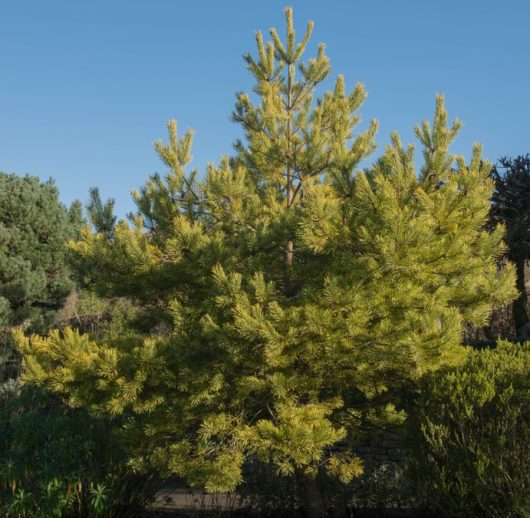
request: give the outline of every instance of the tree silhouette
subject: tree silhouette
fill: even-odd
[[[517,334],[524,337],[528,332],[529,317],[527,307],[527,297],[524,274],[525,264],[530,258],[530,154],[518,156],[514,158],[502,157],[492,171],[492,177],[495,182],[495,190],[493,195],[491,216],[494,223],[501,223],[506,226],[507,258],[515,263],[517,275],[517,287],[519,295],[513,304],[513,317]]]

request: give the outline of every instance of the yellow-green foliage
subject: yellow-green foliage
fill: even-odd
[[[314,476],[322,468],[345,482],[363,471],[361,463],[351,449],[367,421],[381,426],[403,420],[394,396],[403,384],[414,383],[424,372],[460,362],[463,353],[460,345],[463,323],[484,324],[492,308],[513,298],[513,268],[497,269],[497,259],[503,251],[502,227],[490,234],[484,230],[492,187],[478,145],[469,163],[448,152],[460,124],[449,126],[442,96],[437,98],[433,129],[426,122],[418,131],[426,163],[417,173],[413,147],[403,148],[396,134],[378,162],[364,171],[358,166],[374,149],[375,121],[363,133],[357,133],[358,110],[367,94],[361,84],[348,93],[342,76],[337,79],[333,91],[316,98],[316,87],[329,74],[329,62],[321,45],[315,58],[301,61],[313,24],[299,44],[295,42],[291,10],[287,10],[287,41],[283,44],[275,30],[268,44],[257,34],[258,56],[245,58],[256,81],[257,105],[246,94],[239,94],[233,118],[242,125],[246,140],[237,143],[237,155],[209,167],[202,181],[185,169],[190,159],[191,132],[179,139],[175,122],[169,123],[169,144],[156,143],[156,149],[169,170],[166,177],[154,176],[134,196],[140,212],[132,225],[120,221],[111,237],[87,233],[70,247],[92,272],[101,293],[133,297],[174,323],[168,336],[94,341],[70,331],[45,338],[18,336],[26,364],[26,380],[33,380],[62,396],[72,406],[87,406],[96,413],[129,416],[122,440],[138,455],[138,462],[149,462],[214,491],[233,489],[242,479],[242,463],[250,454],[274,465],[279,472]]]
[[[530,509],[530,364],[530,342],[519,344],[500,342],[494,350],[470,351],[465,363],[455,369],[438,371],[427,376],[418,393],[415,415],[418,426],[413,467],[413,472],[418,498],[432,509],[438,511],[444,516],[528,516]]]

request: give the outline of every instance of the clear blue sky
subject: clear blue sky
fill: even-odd
[[[325,41],[335,74],[343,72],[349,86],[361,80],[370,94],[362,110],[363,124],[373,117],[380,120],[379,153],[392,130],[398,129],[404,141],[413,141],[413,125],[432,115],[435,93],[444,92],[450,114],[463,120],[465,125],[454,151],[467,153],[473,141],[483,142],[487,158],[530,152],[530,0],[327,0],[262,1],[248,0],[143,0],[40,1],[0,0],[0,170],[55,178],[65,204],[76,198],[86,201],[89,186],[98,185],[104,197],[116,197],[119,215],[131,209],[130,190],[141,185],[150,173],[164,171],[151,146],[154,140],[165,137],[165,121],[176,118],[181,129],[195,128],[194,163],[199,169],[232,150],[232,142],[241,132],[229,119],[236,90],[250,90],[251,82],[241,57],[245,51],[254,51],[254,31],[275,26],[283,30],[283,6],[292,4],[299,33],[310,18],[315,21],[313,44]]]

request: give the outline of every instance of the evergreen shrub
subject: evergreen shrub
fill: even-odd
[[[419,501],[444,516],[528,516],[530,511],[530,342],[517,344],[501,341],[496,348],[477,351],[470,350],[466,361],[459,367],[429,374],[417,398],[415,414],[418,434],[416,439],[411,472]]]

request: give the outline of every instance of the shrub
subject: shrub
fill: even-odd
[[[65,517],[133,516],[153,500],[161,484],[158,476],[150,471],[146,473],[133,470],[128,464],[125,452],[117,446],[111,429],[119,424],[89,416],[88,412],[68,408],[32,386],[25,385],[18,396],[12,397],[0,408],[0,516]]]
[[[530,508],[530,343],[513,344],[503,341],[494,349],[470,351],[465,362],[457,368],[428,375],[416,401],[417,437],[412,465],[412,474],[419,501],[446,516],[528,516]]]

